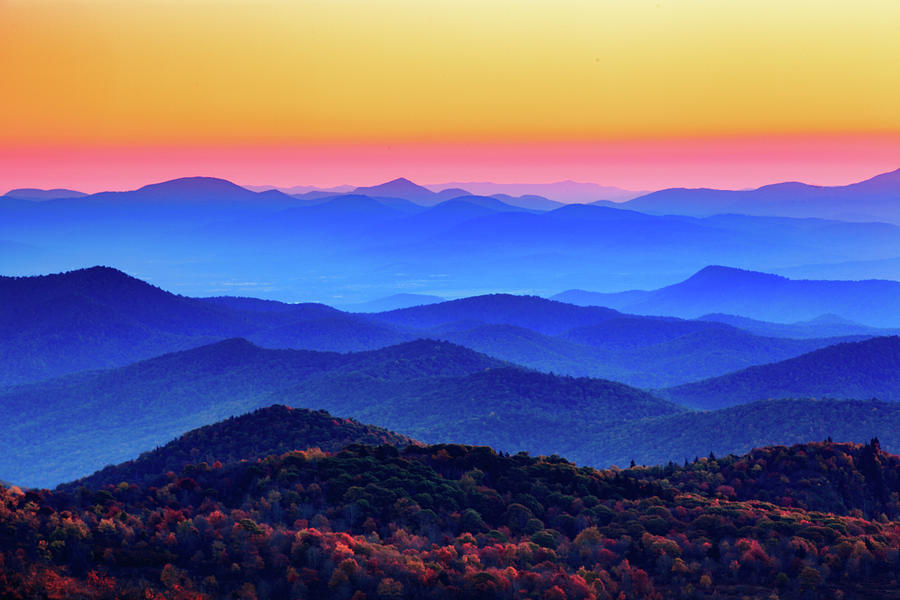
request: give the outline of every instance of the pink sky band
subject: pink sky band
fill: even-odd
[[[668,187],[710,187],[739,189],[792,180],[821,185],[845,185],[900,166],[900,134],[812,136],[586,142],[520,143],[387,143],[278,146],[254,146],[14,147],[0,148],[0,192],[19,187],[70,188],[88,192],[131,189],[162,180],[194,175],[219,176],[244,185],[369,185],[402,176],[424,184],[452,181],[484,181],[533,183],[566,180],[587,181],[630,189],[652,190]]]

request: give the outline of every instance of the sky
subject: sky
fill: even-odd
[[[401,176],[423,183],[454,181],[546,182],[571,179],[635,189],[687,186],[744,188],[785,180],[841,185],[900,167],[900,6],[896,0],[383,0],[0,0],[0,187],[68,187],[82,190],[123,189],[185,175],[221,176],[244,184],[301,185],[371,184]]]

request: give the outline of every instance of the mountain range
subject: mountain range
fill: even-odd
[[[475,194],[492,195],[503,195],[525,197],[543,197],[559,203],[589,203],[601,200],[620,202],[643,195],[646,192],[627,190],[611,186],[604,186],[592,183],[569,181],[562,181],[553,183],[539,184],[508,184],[489,182],[453,182],[437,184],[426,186],[432,190],[438,192],[448,189],[465,189]]]
[[[900,319],[895,307],[900,305],[900,283],[886,280],[838,281],[794,280],[775,275],[720,266],[708,266],[682,282],[650,291],[637,290],[617,293],[598,293],[572,289],[552,297],[558,300],[580,305],[603,306],[638,314],[667,315],[689,318],[696,318],[713,313],[730,314],[760,320],[787,323],[812,320],[830,314],[832,320],[849,319],[874,327],[898,327]],[[843,326],[853,325],[844,321]]]
[[[824,442],[756,449],[741,456],[705,457],[683,465],[597,470],[577,466],[558,456],[505,455],[487,448],[448,444],[404,447],[352,444],[336,454],[301,448],[259,459],[223,464],[194,463],[166,473],[148,471],[136,481],[52,491],[0,487],[0,547],[4,548],[3,589],[10,597],[309,598],[513,598],[523,596],[547,598],[668,597],[714,593],[718,598],[893,597],[897,567],[892,556],[900,541],[897,528],[900,457],[885,452],[875,439],[864,445]],[[127,466],[107,474],[134,475]],[[240,433],[240,423],[224,427]],[[291,420],[304,428],[304,416]]]
[[[591,203],[599,200],[622,201],[640,196],[645,193],[591,183],[564,181],[544,184],[477,182],[453,182],[418,186],[404,178],[398,178],[387,183],[374,186],[358,186],[346,185],[323,188],[312,186],[277,187],[273,186],[244,186],[256,192],[277,189],[285,193],[310,199],[362,190],[361,194],[374,188],[381,195],[419,201],[426,205],[434,203],[436,199],[449,199],[465,195],[480,195],[509,200],[511,204],[531,209],[548,210],[570,203]]]
[[[629,209],[656,214],[677,214],[701,217],[729,213],[735,214],[795,217],[812,217],[854,221],[885,221],[900,224],[900,169],[856,183],[842,186],[825,187],[793,182],[780,183],[744,191],[675,188],[657,191],[622,203]]]
[[[12,387],[0,394],[0,407],[17,417],[0,422],[0,433],[8,442],[8,450],[0,459],[0,478],[26,485],[51,485],[75,478],[168,441],[189,429],[271,404],[326,410],[397,431],[425,442],[449,441],[488,445],[503,450],[567,455],[586,465],[606,466],[634,460],[656,464],[710,451],[741,452],[755,445],[791,442],[822,431],[843,441],[861,441],[874,434],[882,437],[887,448],[899,448],[900,405],[858,402],[872,397],[893,400],[900,386],[896,378],[900,338],[876,338],[862,342],[831,346],[782,363],[759,366],[721,378],[659,391],[659,396],[608,380],[566,377],[527,370],[447,342],[421,340],[372,351],[346,354],[260,348],[242,339],[233,339],[104,371],[90,371],[43,382]],[[840,399],[824,404],[803,400],[752,402],[761,398],[821,398],[828,394]],[[706,408],[735,406],[711,413],[687,411],[684,406]]]
[[[10,449],[0,457],[0,477],[30,485],[48,485],[75,478],[164,443],[188,430],[274,403],[270,397],[276,392],[293,388],[310,379],[309,386],[324,381],[356,377],[386,385],[396,381],[460,377],[489,368],[505,366],[503,362],[444,342],[419,341],[368,352],[344,354],[295,350],[268,350],[237,338],[181,352],[173,353],[115,369],[85,372],[43,382],[12,387],[0,394],[0,404],[6,413],[17,417],[3,420],[0,427]],[[328,408],[327,403],[316,401],[309,408]]]
[[[400,293],[362,303],[343,305],[339,305],[341,309],[349,312],[362,313],[369,313],[384,312],[398,309],[437,303],[446,301],[446,299],[439,296],[423,294]]]
[[[454,298],[498,291],[550,295],[564,289],[650,289],[679,281],[711,263],[758,271],[785,272],[804,278],[803,268],[820,273],[824,265],[875,264],[900,258],[900,228],[887,223],[846,222],[830,219],[735,215],[701,217],[653,215],[627,210],[627,205],[515,206],[515,197],[475,196],[463,190],[436,193],[406,180],[355,190],[298,197],[275,190],[255,192],[223,180],[195,177],[149,185],[137,190],[39,201],[10,197],[0,198],[0,240],[19,249],[0,255],[0,272],[24,274],[56,272],[93,264],[111,264],[167,288],[195,296],[242,295],[347,305],[403,292]],[[403,197],[430,197],[431,207]]]
[[[78,191],[66,189],[48,189],[26,188],[21,188],[8,191],[1,197],[10,198],[15,198],[35,201],[48,200],[63,198],[73,198],[86,196],[87,194]]]
[[[409,338],[373,324],[366,328],[351,316],[326,306],[314,304],[283,305],[285,310],[252,310],[260,301],[190,299],[167,292],[111,268],[97,267],[57,275],[22,278],[0,277],[0,300],[4,309],[0,315],[0,331],[3,335],[0,351],[4,367],[0,368],[0,385],[25,382],[83,370],[125,365],[134,361],[231,337],[255,334],[264,341],[274,340],[276,346],[283,345],[285,338],[294,335],[292,346],[303,346],[299,339],[318,336],[320,346],[349,346],[353,349],[383,346]],[[350,340],[337,335],[341,328],[348,333]],[[306,336],[295,331],[305,327]],[[309,323],[324,323],[321,327]],[[350,324],[340,323],[345,318]]]
[[[407,437],[382,428],[362,424],[355,420],[335,417],[324,411],[316,411],[273,405],[192,430],[154,450],[141,453],[136,459],[102,469],[87,477],[72,482],[63,487],[74,489],[84,486],[96,489],[125,481],[139,483],[151,481],[166,472],[181,472],[187,465],[203,463],[210,467],[226,464],[263,459],[267,456],[314,448],[324,452],[335,453],[352,444],[389,445],[400,448],[421,443]]]
[[[662,395],[682,405],[705,409],[718,408],[764,399],[777,398],[875,398],[886,401],[900,401],[900,336],[874,338],[856,343],[841,343],[776,363],[750,367],[733,373],[665,389]]]
[[[0,318],[0,358],[0,385],[18,384],[85,370],[122,366],[132,362],[233,337],[243,337],[263,347],[345,352],[376,349],[421,338],[446,340],[533,369],[567,375],[601,377],[643,387],[662,388],[731,372],[749,366],[779,361],[840,342],[857,340],[885,333],[876,329],[841,330],[824,323],[821,337],[812,337],[818,330],[813,323],[800,336],[772,324],[756,323],[763,335],[713,320],[688,320],[630,315],[606,308],[576,306],[533,296],[494,294],[373,313],[348,313],[317,303],[292,304],[244,297],[188,298],[172,294],[111,268],[97,267],[62,274],[29,278],[0,278],[0,300],[5,308]],[[827,337],[831,333],[856,334]],[[423,304],[419,296],[412,303]]]
[[[807,273],[889,270],[900,261],[900,170],[836,188],[787,183],[742,191],[668,189],[644,195],[573,182],[528,186],[469,183],[424,187],[404,178],[366,187],[250,189],[219,178],[187,177],[121,192],[21,189],[0,196],[0,273],[0,282],[0,598],[268,599],[393,600],[744,598],[900,598],[900,455],[900,375],[900,282],[884,279],[811,280]],[[581,194],[585,204],[559,204]]]

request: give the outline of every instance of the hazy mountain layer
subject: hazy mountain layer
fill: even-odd
[[[0,420],[0,432],[10,448],[0,456],[0,478],[28,485],[50,485],[83,476],[108,464],[121,461],[167,442],[188,430],[274,403],[268,397],[274,392],[295,386],[308,378],[361,377],[384,383],[426,378],[463,376],[505,363],[445,342],[420,341],[368,352],[344,354],[293,350],[266,350],[238,338],[191,350],[170,354],[117,369],[83,373],[41,383],[15,387],[0,395],[0,407],[9,418]],[[310,403],[309,408],[321,408],[322,404]]]
[[[628,201],[622,204],[630,209],[653,213],[705,216],[729,213],[738,213],[750,215],[774,215],[792,217],[807,217],[828,218],[857,221],[885,221],[900,223],[900,169],[853,184],[829,187],[790,182],[764,186],[754,190],[738,191],[707,189],[686,189],[680,188],[661,190]]]
[[[687,318],[696,318],[711,313],[732,314],[759,320],[787,323],[812,320],[828,313],[873,327],[900,327],[900,316],[896,309],[900,302],[900,282],[880,280],[852,281],[832,281],[794,280],[775,275],[720,266],[708,266],[680,283],[650,291],[632,291],[617,293],[597,293],[573,290],[556,295],[554,299],[580,305],[604,306],[631,313],[675,316]]]
[[[854,338],[775,339],[780,326],[763,323],[750,324],[758,329],[773,328],[776,333],[760,336],[721,323],[625,315],[609,309],[580,307],[532,296],[488,295],[374,314],[348,314],[320,304],[295,304],[241,297],[186,298],[174,295],[112,269],[98,267],[64,274],[32,278],[1,278],[0,293],[7,311],[0,315],[0,329],[7,334],[0,346],[0,384],[17,384],[83,370],[113,367],[239,335],[263,347],[347,352],[380,348],[424,337],[451,341],[504,360],[565,375],[600,377],[643,387],[665,387],[727,373],[749,366],[778,361]],[[805,328],[804,333],[834,330],[830,321]],[[851,326],[870,335],[880,331]]]
[[[837,344],[777,363],[755,366],[730,374],[666,389],[659,392],[677,403],[697,408],[713,409],[765,399],[789,397],[806,398],[833,398],[878,399],[886,401],[900,401],[900,336],[874,338],[863,341]]]
[[[738,215],[707,217],[655,216],[609,206],[569,205],[543,212],[512,205],[513,199],[432,193],[435,203],[429,208],[401,196],[413,183],[386,185],[349,194],[299,198],[273,190],[258,193],[213,178],[185,178],[126,192],[107,192],[83,197],[35,201],[7,197],[0,200],[0,239],[34,249],[11,257],[0,253],[0,272],[24,274],[55,272],[93,264],[109,264],[162,286],[195,296],[239,295],[342,304],[357,303],[402,292],[458,297],[501,291],[547,295],[566,289],[615,290],[656,287],[681,280],[710,263],[763,271],[794,269],[809,265],[889,260],[900,256],[900,229],[888,224]],[[844,317],[866,322],[853,314]]]

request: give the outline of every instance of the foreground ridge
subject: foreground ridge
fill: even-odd
[[[0,546],[4,563],[0,584],[8,596],[176,598],[248,597],[265,598],[600,598],[890,597],[896,584],[900,531],[897,525],[900,457],[885,454],[874,439],[867,445],[821,443],[759,449],[743,457],[704,458],[682,466],[600,471],[579,467],[561,458],[498,454],[488,448],[452,445],[396,447],[352,445],[337,454],[299,450],[259,460],[222,466],[189,465],[179,473],[160,474],[150,485],[120,484],[68,493],[0,488]],[[831,494],[840,494],[843,504],[831,506]]]

